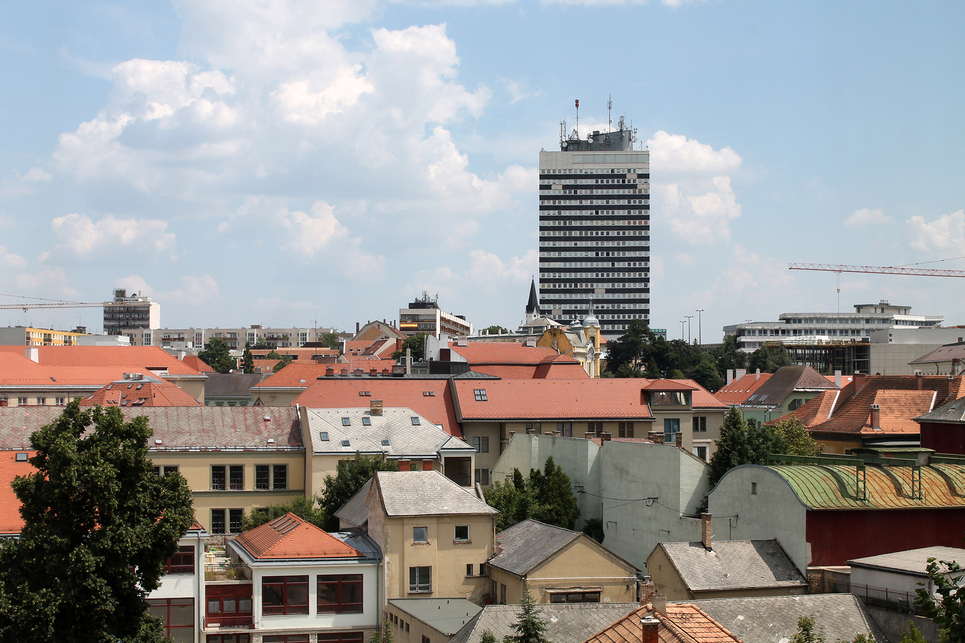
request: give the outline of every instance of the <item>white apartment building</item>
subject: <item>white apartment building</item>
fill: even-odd
[[[103,303],[103,329],[105,334],[110,335],[128,334],[120,332],[123,330],[136,329],[157,329],[160,325],[160,304],[152,301],[149,297],[139,296],[136,293],[128,297],[126,289],[114,289],[114,299]]]
[[[410,303],[408,308],[400,309],[399,314],[399,329],[406,337],[425,332],[439,340],[443,334],[452,337],[467,336],[473,334],[473,325],[466,320],[465,316],[444,312],[439,308],[437,298],[431,298],[423,291],[422,297]]]
[[[944,320],[943,316],[912,315],[910,306],[891,305],[886,299],[874,304],[854,304],[855,311],[846,313],[782,313],[777,322],[748,322],[723,327],[725,337],[735,336],[739,348],[746,352],[752,352],[768,343],[779,342],[786,345],[869,341],[876,331],[897,329],[932,328],[940,326]]]
[[[252,325],[248,327],[224,328],[138,329],[120,329],[119,334],[130,337],[132,345],[141,346],[156,345],[166,349],[181,350],[202,350],[207,342],[214,338],[224,339],[232,350],[243,350],[247,341],[253,347],[260,344],[266,345],[270,348],[291,348],[303,347],[306,343],[320,341],[322,336],[333,330],[329,328],[275,328]]]
[[[575,129],[569,137],[561,136],[560,151],[541,151],[539,157],[539,272],[540,302],[543,316],[561,323],[584,318],[592,312],[600,321],[602,334],[608,338],[620,337],[632,319],[649,320],[650,298],[649,151],[634,149],[635,130],[627,129],[621,116],[617,130],[605,132],[595,131],[582,140]]]

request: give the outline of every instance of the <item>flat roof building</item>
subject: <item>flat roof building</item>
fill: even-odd
[[[112,335],[122,334],[121,329],[155,329],[160,327],[160,303],[152,302],[149,297],[139,296],[136,293],[128,297],[126,289],[115,289],[113,301],[104,302],[103,325],[105,334]]]

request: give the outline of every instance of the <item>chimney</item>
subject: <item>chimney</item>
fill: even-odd
[[[370,416],[383,416],[383,400],[370,400]]]
[[[842,382],[842,371],[839,369],[834,371],[834,380],[836,387],[841,388]]]
[[[923,375],[921,371],[916,371],[915,375],[916,379],[916,389],[919,391],[923,390]]]
[[[651,615],[641,619],[642,633],[641,643],[659,643],[659,639],[658,630],[660,621]]]
[[[726,384],[728,385],[732,384],[735,378],[734,377],[734,370],[732,369],[727,369],[726,376]]]
[[[738,380],[742,378],[746,375],[746,369],[736,369],[735,372],[735,380]]]
[[[755,381],[759,381],[761,373],[761,369],[759,368],[756,369],[756,374]]]
[[[326,367],[325,374],[326,377],[330,377],[334,376],[334,367],[330,365]]]
[[[870,422],[872,429],[877,430],[881,430],[880,423],[880,405],[872,403],[870,407]]]
[[[666,605],[667,601],[666,595],[660,594],[658,593],[654,595],[653,604],[653,610],[660,613],[665,615],[667,607]]]
[[[360,329],[360,324],[357,320],[356,325],[356,333],[357,335]]]
[[[683,433],[682,431],[678,431],[675,435],[675,446],[679,448],[682,448],[682,437]]]
[[[703,513],[701,516],[701,541],[706,550],[712,550],[712,513]]]
[[[25,350],[25,357],[30,360],[34,362],[39,364],[39,348],[35,346],[28,346]]]
[[[601,440],[601,444],[612,440],[612,433],[610,432],[601,432],[600,436]]]
[[[655,444],[665,444],[665,434],[661,431],[648,431],[648,439]]]
[[[642,582],[638,583],[638,594],[640,605],[645,606],[651,604],[655,593],[655,586],[650,576],[646,576]]]

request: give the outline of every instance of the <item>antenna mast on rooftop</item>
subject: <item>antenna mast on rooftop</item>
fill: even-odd
[[[608,111],[608,134],[612,129],[612,120],[611,116],[612,104],[612,96],[608,95],[607,109]]]
[[[576,126],[575,128],[576,138],[579,138],[579,99],[575,99],[576,117]]]

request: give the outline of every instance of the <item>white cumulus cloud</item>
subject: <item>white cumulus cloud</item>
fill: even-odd
[[[170,254],[173,258],[176,253],[176,242],[175,235],[166,231],[168,225],[166,221],[158,220],[115,219],[111,214],[96,222],[84,215],[73,213],[52,220],[51,227],[63,245],[82,255],[88,255],[97,249],[118,245],[123,246],[136,246]]]
[[[908,219],[907,223],[912,235],[911,244],[913,248],[924,251],[950,250],[965,251],[965,210],[959,210],[950,214],[944,215],[929,223],[922,216],[914,216]]]
[[[892,218],[888,216],[880,209],[873,209],[865,208],[853,212],[844,222],[846,226],[853,227],[862,227],[889,224],[893,222]]]
[[[288,232],[287,237],[291,240],[284,246],[293,252],[310,257],[323,248],[327,246],[332,239],[348,232],[338,221],[335,216],[333,207],[325,202],[320,201],[313,204],[311,214],[299,211],[290,212],[282,216],[282,221]]]

